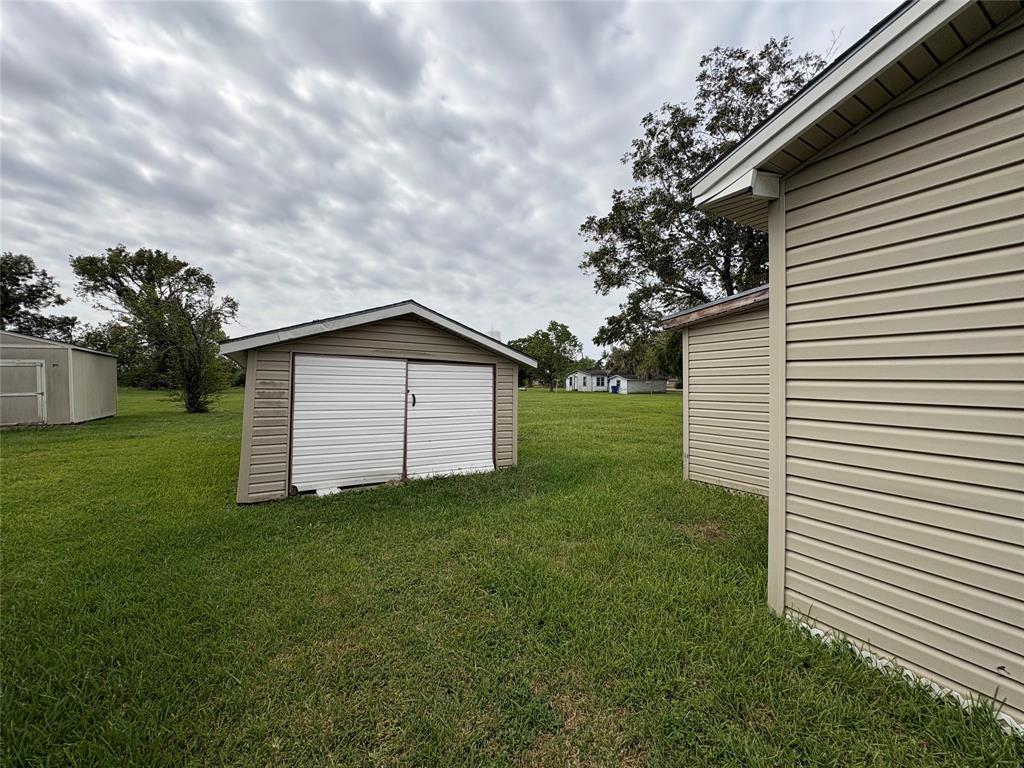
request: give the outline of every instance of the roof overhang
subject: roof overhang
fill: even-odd
[[[500,356],[529,367],[536,367],[536,360],[484,334],[430,309],[412,300],[398,303],[268,331],[220,342],[220,353],[244,366],[247,350],[286,342],[406,315],[413,315]]]
[[[4,346],[9,348],[42,349],[60,348],[71,349],[92,354],[116,358],[116,354],[80,346],[73,344],[46,339],[12,331],[5,330],[1,333],[16,337],[18,343],[12,344],[5,342]]]
[[[748,311],[768,303],[769,299],[769,289],[767,285],[746,291],[695,307],[667,318],[663,322],[663,329],[672,330],[697,324],[702,322]]]
[[[877,78],[900,58],[918,46],[933,32],[972,5],[972,0],[920,0],[903,4],[858,42],[700,177],[691,189],[696,207],[766,230],[768,202],[778,197],[779,171],[792,170],[777,162],[783,155],[799,163],[837,137],[824,131],[819,121],[869,87],[878,88]],[[888,105],[879,102],[878,110]]]

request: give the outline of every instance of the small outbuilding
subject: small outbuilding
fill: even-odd
[[[565,390],[570,391],[595,392],[607,392],[609,387],[608,382],[609,372],[601,369],[591,369],[583,370],[581,369],[573,372],[566,377],[565,384]]]
[[[642,378],[634,375],[613,374],[609,379],[609,391],[614,394],[662,394],[666,393],[667,379],[663,377]]]
[[[1024,724],[1024,194],[1024,141],[1021,131],[1024,102],[1024,13],[1019,2],[957,2],[903,2],[698,179],[691,190],[696,207],[767,232],[770,260],[768,598],[772,607],[835,634],[948,691],[999,701],[1000,715]]]
[[[768,286],[763,286],[696,307],[666,318],[663,328],[682,331],[683,405],[683,478],[706,482],[765,496],[768,492],[769,441],[768,428],[768,310]]]
[[[0,331],[0,425],[67,424],[84,422],[115,415],[117,407],[117,358],[111,354],[69,344],[7,331]]]
[[[342,488],[437,475],[488,471],[517,464],[518,366],[535,367],[536,361],[496,340],[411,300],[224,341],[220,351],[247,369],[237,501],[243,503],[280,499],[295,493],[332,491]]]

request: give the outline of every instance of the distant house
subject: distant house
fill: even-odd
[[[608,391],[608,382],[609,372],[601,369],[581,369],[573,372],[568,375],[565,380],[565,390],[570,391],[593,392],[604,392]]]
[[[608,380],[610,392],[614,394],[657,394],[666,392],[667,379],[663,377],[655,377],[647,379],[632,375],[613,374]]]

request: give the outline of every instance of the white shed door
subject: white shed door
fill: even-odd
[[[45,381],[45,367],[43,361],[27,360],[2,360],[0,364],[0,423],[8,425],[45,423],[46,418]]]
[[[294,387],[292,441],[292,484],[300,491],[319,490],[396,480],[402,478],[405,417],[406,365],[404,360],[356,358],[299,354],[294,357]]]
[[[420,477],[441,474],[494,470],[493,449],[494,396],[494,370],[492,366],[424,363],[411,362],[408,368],[409,404],[406,470],[409,477]]]

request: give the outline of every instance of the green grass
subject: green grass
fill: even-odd
[[[2,760],[4,764],[289,765],[716,765],[1017,766],[1024,760],[1024,742],[1005,736],[985,709],[965,710],[869,668],[848,651],[826,648],[766,608],[766,509],[763,501],[681,481],[678,398],[524,392],[520,407],[520,467],[512,470],[242,508],[233,504],[242,398],[233,392],[209,415],[190,416],[152,392],[122,392],[118,418],[75,427],[18,430],[2,434]]]

